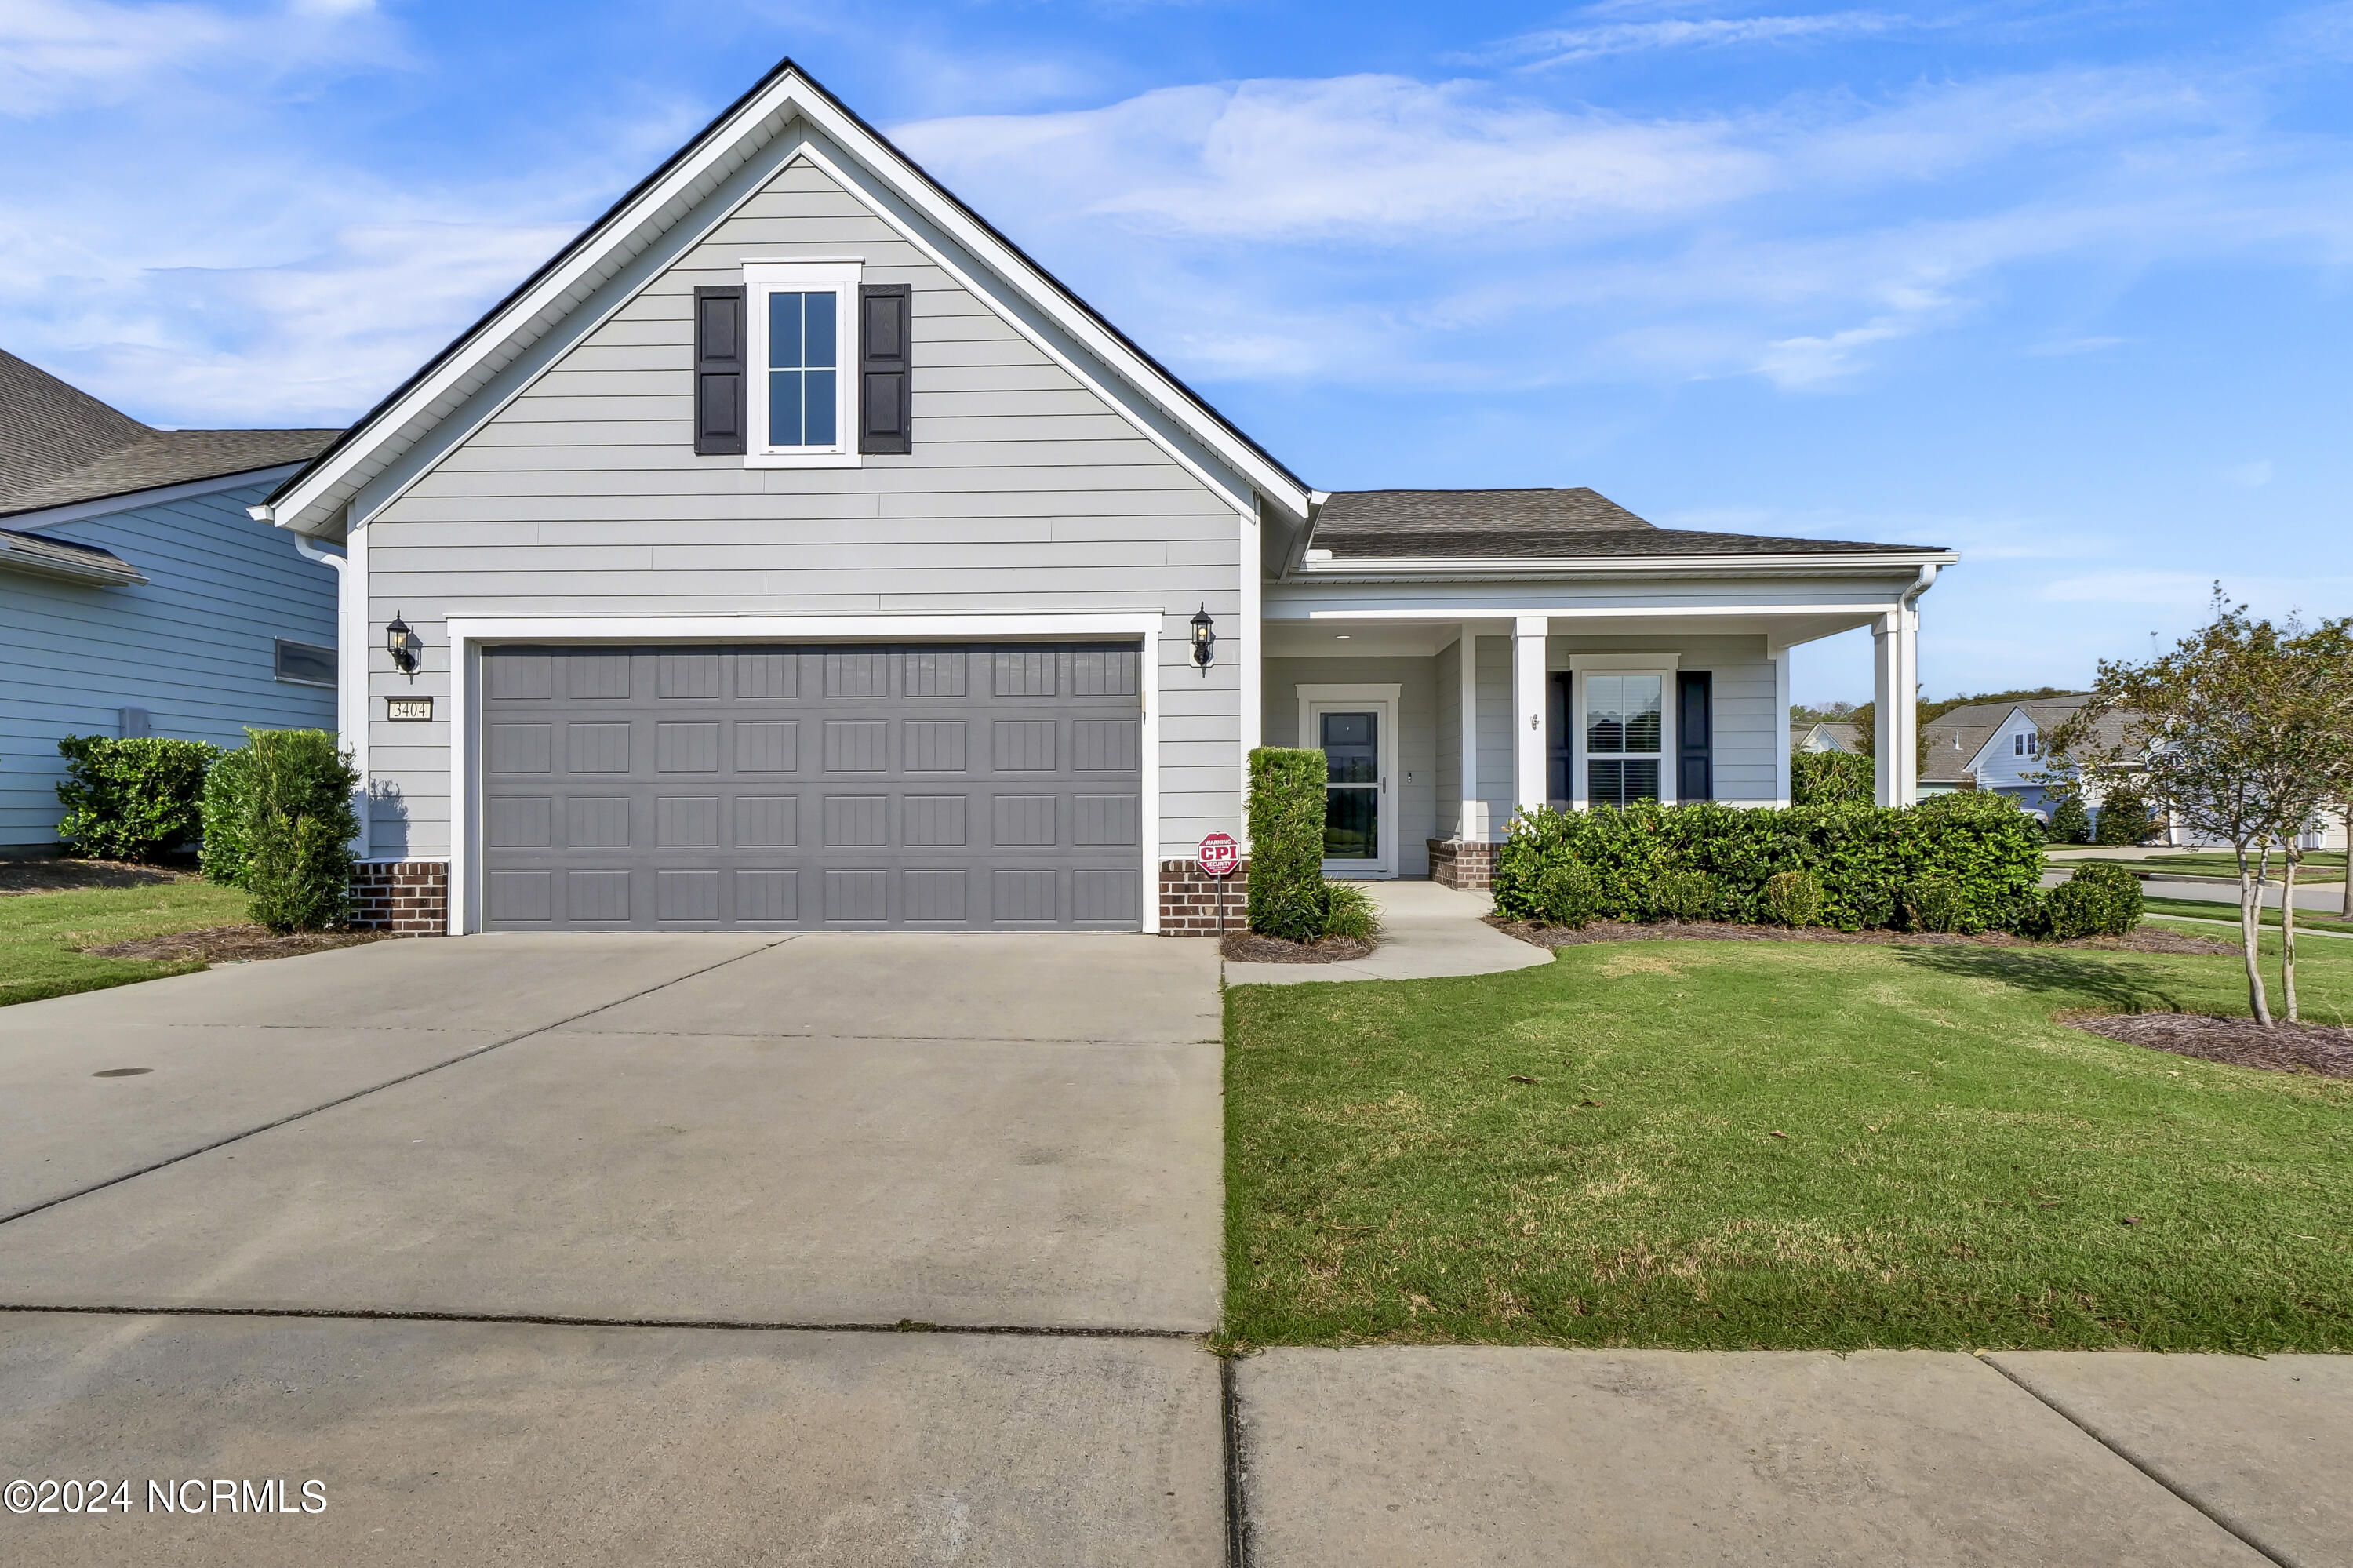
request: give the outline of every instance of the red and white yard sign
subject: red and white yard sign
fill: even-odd
[[[1239,846],[1233,837],[1222,832],[1211,832],[1201,841],[1198,853],[1198,863],[1205,874],[1218,878],[1228,877],[1234,874],[1239,864]]]

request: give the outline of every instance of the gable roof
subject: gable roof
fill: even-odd
[[[1312,503],[1303,482],[787,58],[277,490],[256,514],[306,533],[324,532],[351,497],[667,230],[796,120],[805,120],[852,156],[1048,315],[1099,359],[1280,506],[1303,518]]]
[[[2072,694],[2060,696],[2023,701],[1972,704],[1951,709],[1921,727],[1928,742],[1926,764],[1921,773],[1924,780],[1950,782],[1972,776],[1986,747],[2009,728],[2013,715],[2024,716],[2040,735],[2051,734],[2096,701],[2094,694]],[[2094,722],[2093,734],[2100,747],[2113,750],[2122,747],[2132,715],[2120,709],[2102,713]]]
[[[336,432],[326,429],[262,430],[159,430],[142,423],[15,355],[0,350],[0,515],[11,515],[181,483],[260,471],[311,458],[325,449]]]
[[[1397,560],[1871,556],[1945,556],[1943,547],[1795,538],[1658,527],[1588,487],[1567,489],[1335,492],[1317,512],[1308,547],[1319,553],[1314,560],[1333,564]]]

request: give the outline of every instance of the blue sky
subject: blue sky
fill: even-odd
[[[333,0],[145,5],[0,0],[0,343],[148,419],[171,425],[341,423],[361,411],[786,53],[791,54],[1319,487],[1590,484],[1662,525],[1953,545],[1966,558],[1925,600],[1926,692],[2084,682],[2098,656],[2135,656],[2196,622],[2211,579],[2268,612],[2353,612],[2353,4],[1808,5],[1619,0],[1581,6],[1183,4],[401,4]],[[1851,635],[1802,652],[1793,691],[1801,701],[1869,696],[1868,641]]]

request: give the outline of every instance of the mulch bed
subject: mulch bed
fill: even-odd
[[[1807,942],[1914,946],[1957,946],[2053,948],[2198,956],[2237,956],[2238,945],[2143,926],[2124,938],[2088,938],[2056,943],[2039,942],[2002,931],[1978,934],[1875,931],[1845,932],[1825,927],[1788,928],[1780,927],[1715,922],[1596,922],[1579,929],[1530,921],[1504,922],[1490,916],[1486,922],[1510,937],[1546,948],[1597,943],[1662,939]]]
[[[2353,1079],[2353,1028],[2279,1022],[2267,1028],[2250,1018],[2156,1012],[2063,1020],[2077,1029],[2169,1054],[2252,1068]]]
[[[195,870],[164,865],[46,857],[0,860],[0,896],[30,893],[144,886],[200,879]]]
[[[268,959],[311,953],[385,939],[390,933],[377,930],[345,930],[274,935],[259,924],[247,924],[199,929],[86,948],[88,954],[106,958],[172,961],[197,959],[212,963]]]
[[[1360,938],[1332,937],[1306,944],[1241,930],[1227,934],[1221,945],[1221,955],[1229,961],[1296,964],[1322,964],[1341,962],[1366,957],[1375,950],[1376,944]]]

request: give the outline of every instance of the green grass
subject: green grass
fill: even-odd
[[[245,922],[248,897],[242,890],[191,880],[144,886],[30,893],[0,896],[0,1005],[143,980],[203,969],[201,962],[100,959],[75,950],[79,948]]]
[[[2249,1351],[2353,1350],[2353,1083],[2237,1069],[2146,1050],[2061,1026],[2064,1010],[2245,1012],[2240,960],[2078,949],[1649,942],[1567,948],[1546,968],[1466,980],[1237,988],[1228,993],[1228,1343],[1474,1342],[1674,1347],[2141,1347]],[[2300,962],[2307,1020],[2341,1022],[2353,1001],[2353,944],[2313,943]]]
[[[2239,917],[2237,903],[2145,896],[2144,905],[2150,916],[2172,916],[2223,921],[2235,926]],[[2297,930],[2317,929],[2353,933],[2353,922],[2348,922],[2335,915],[2298,906]],[[2274,930],[2282,924],[2280,911],[2275,907],[2263,909],[2260,919],[2264,926]]]
[[[2054,870],[2063,870],[2090,861],[2114,860],[2135,868],[2155,872],[2166,871],[2235,878],[2239,874],[2234,853],[2226,850],[2187,852],[2158,855],[2131,857],[2098,854],[2071,854],[2050,856],[2048,864]],[[2298,885],[2343,882],[2345,855],[2340,852],[2309,852],[2298,868]],[[2275,884],[2281,870],[2276,853],[2270,860],[2271,878]]]

